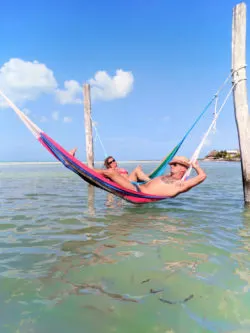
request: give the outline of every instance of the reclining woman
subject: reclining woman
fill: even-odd
[[[115,171],[122,176],[127,179],[131,182],[146,181],[146,182],[151,180],[150,179],[143,171],[140,165],[139,165],[129,174],[127,170],[123,168],[119,168],[117,163],[115,159],[111,156],[108,156],[104,161],[104,165],[106,168],[107,169],[111,169]]]
[[[117,163],[115,159],[111,156],[108,156],[104,161],[104,165],[106,169],[111,170],[117,173],[123,177],[131,182],[131,183],[140,181],[145,182],[147,182],[151,180],[143,171],[140,165],[139,165],[129,174],[127,170],[123,168],[119,168]],[[75,156],[77,149],[78,148],[74,148],[68,152],[73,156]],[[104,170],[100,169],[93,169],[97,172],[103,174]]]

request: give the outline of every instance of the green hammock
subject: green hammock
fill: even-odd
[[[217,96],[217,93],[206,106],[200,114],[196,119],[192,126],[189,129],[182,139],[173,149],[164,159],[157,168],[150,173],[149,177],[152,179],[158,176],[160,176],[164,174],[167,167],[169,163],[174,157],[182,145],[185,140],[188,136],[192,130],[201,118],[211,105]]]

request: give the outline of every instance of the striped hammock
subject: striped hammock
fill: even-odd
[[[66,167],[75,173],[88,183],[95,186],[114,194],[120,197],[129,202],[141,204],[142,203],[147,203],[162,200],[168,198],[164,196],[158,196],[146,194],[127,189],[122,187],[116,183],[99,174],[77,159],[70,154],[62,147],[46,134],[41,132],[38,138],[39,142],[58,160]]]
[[[158,201],[168,198],[167,196],[162,196],[152,195],[127,189],[108,179],[93,170],[73,156],[45,133],[35,124],[6,96],[0,91],[0,95],[4,98],[9,105],[16,113],[32,133],[43,146],[58,160],[66,167],[75,173],[88,183],[114,194],[131,203],[140,204]],[[198,117],[180,142],[170,153],[154,171],[150,174],[150,178],[153,178],[163,174],[168,164],[176,154],[186,138],[217,96],[215,95]],[[203,144],[214,123],[213,122],[208,131],[205,135],[202,144]],[[195,158],[198,158],[198,153],[201,148],[201,143],[195,153]],[[220,112],[219,112],[213,121],[215,122]],[[190,160],[194,161],[194,158]]]

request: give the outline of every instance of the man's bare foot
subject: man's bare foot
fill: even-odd
[[[73,149],[69,151],[69,154],[73,156],[74,157],[77,150],[77,148],[73,148]]]

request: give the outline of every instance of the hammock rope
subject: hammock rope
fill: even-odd
[[[213,116],[215,117],[216,116],[218,111],[217,112],[218,104],[218,95],[217,98],[215,100],[215,106]],[[213,127],[214,134],[216,132],[216,121]]]
[[[0,94],[6,101],[9,105],[16,113],[35,137],[38,138],[40,133],[43,131],[27,117],[7,96],[0,90]]]
[[[90,116],[92,124],[92,125],[94,128],[96,137],[99,141],[103,151],[105,159],[108,155],[105,148],[103,143],[99,134],[99,132],[96,125],[95,126],[95,121],[93,120],[91,116]]]
[[[229,98],[236,85],[241,81],[246,79],[241,79],[236,82],[234,82],[228,93],[225,98],[219,110],[214,113],[214,118],[211,124],[208,129],[205,133],[199,145],[198,146],[190,159],[191,165],[184,175],[182,179],[183,180],[185,180],[190,174],[192,170],[192,163],[194,163],[196,162],[205,143],[212,129],[214,129],[216,125],[217,120],[221,112]],[[235,70],[234,72],[235,72],[239,70]]]

